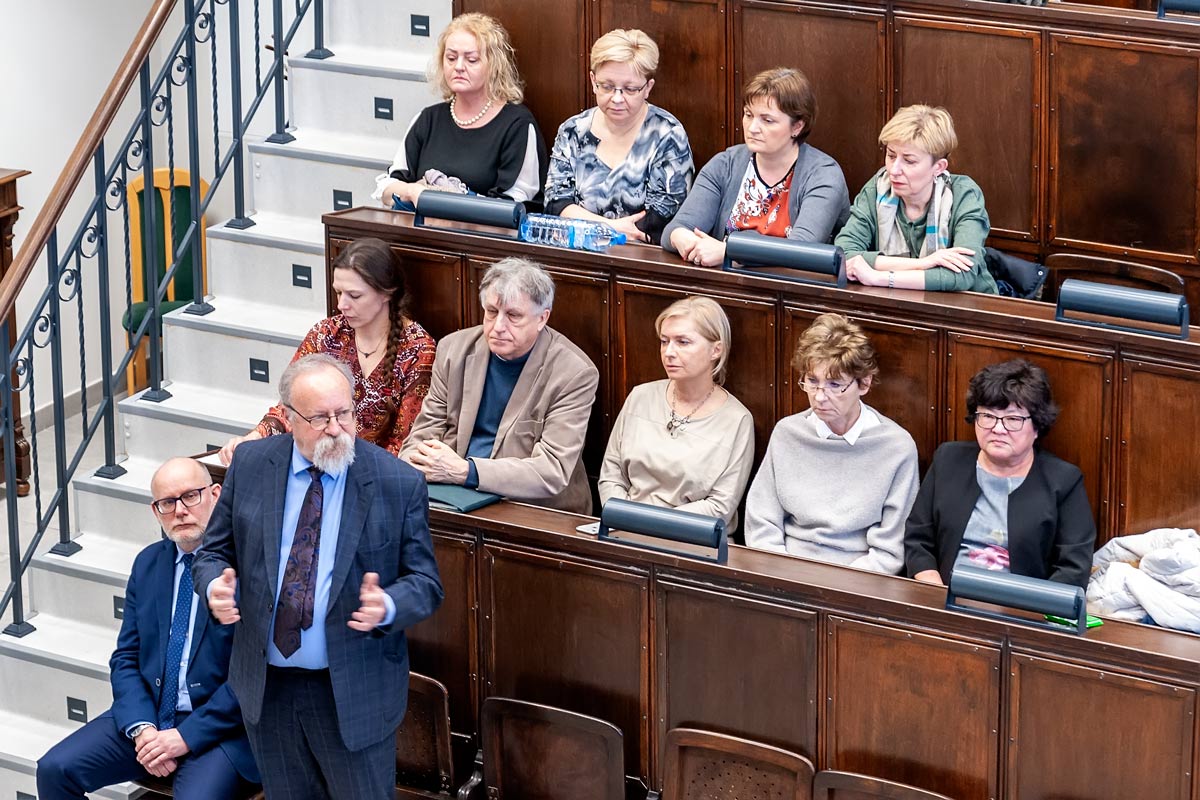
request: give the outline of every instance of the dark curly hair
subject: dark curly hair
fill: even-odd
[[[1003,409],[1014,403],[1028,412],[1039,437],[1044,436],[1050,429],[1058,416],[1059,408],[1053,401],[1048,377],[1043,369],[1024,359],[1016,359],[984,367],[971,378],[966,397],[968,415],[965,420],[973,424],[978,407]]]

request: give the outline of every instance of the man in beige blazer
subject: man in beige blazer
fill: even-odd
[[[579,348],[547,324],[554,298],[554,281],[540,265],[526,259],[505,258],[486,271],[480,287],[484,324],[447,335],[438,345],[430,388],[400,456],[425,474],[428,482],[458,484],[553,508],[590,514],[591,497],[581,457],[588,422],[598,385],[598,369]]]

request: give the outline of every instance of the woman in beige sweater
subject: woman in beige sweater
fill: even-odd
[[[732,530],[737,524],[737,510],[752,466],[754,430],[750,412],[723,387],[730,344],[730,322],[721,307],[709,297],[687,297],[666,308],[655,321],[666,379],[638,385],[629,394],[613,428],[600,472],[598,489],[602,505],[613,497],[722,518]]]

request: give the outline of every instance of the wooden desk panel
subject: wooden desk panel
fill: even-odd
[[[484,545],[481,577],[483,622],[483,660],[487,675],[486,694],[547,704],[606,719],[624,732],[626,773],[649,779],[650,723],[643,710],[649,706],[649,577],[647,572],[506,547],[496,542]]]
[[[1091,800],[1129,800],[1134,797],[1161,800],[1190,800],[1194,781],[1189,777],[1194,761],[1193,747],[1196,718],[1196,694],[1194,690],[1023,654],[1013,654],[1010,665],[1008,770],[1009,782],[1006,797],[1014,799],[1087,797]],[[1154,765],[1150,770],[1135,769],[1137,764]]]
[[[997,796],[1001,648],[831,616],[827,623],[831,651],[826,660],[826,768],[858,772],[935,791],[960,800],[988,800]]]
[[[817,754],[817,724],[819,713],[818,613],[792,604],[697,587],[665,579],[657,581],[655,627],[656,699],[659,770],[667,731],[675,727],[694,727],[746,738],[791,750],[815,761]],[[742,654],[737,664],[717,675],[703,667],[728,659],[730,654]]]

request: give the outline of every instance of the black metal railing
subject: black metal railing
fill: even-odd
[[[3,633],[21,637],[34,629],[27,617],[22,577],[47,533],[57,528],[54,552],[68,557],[82,548],[73,540],[68,488],[95,437],[103,438],[103,464],[94,474],[113,480],[126,472],[117,461],[115,411],[125,374],[145,341],[147,388],[141,399],[160,402],[171,396],[163,385],[160,332],[163,306],[180,272],[190,268],[192,291],[183,313],[204,315],[213,311],[204,294],[202,243],[204,219],[226,175],[232,173],[233,228],[250,228],[245,195],[245,139],[253,118],[268,99],[274,110],[273,142],[290,142],[285,99],[285,55],[311,9],[315,44],[306,57],[325,58],[323,0],[159,0],[153,6],[0,287],[0,320],[16,320],[15,336],[0,323],[0,353],[7,353],[7,368],[0,377],[0,412],[10,575],[0,600],[0,619],[11,609],[12,620]],[[17,499],[18,454],[29,453],[28,499]],[[176,189],[187,188],[188,215],[179,215]],[[40,461],[52,447],[54,475],[48,481]],[[201,117],[201,95],[211,94],[210,120]],[[134,265],[138,253],[143,269],[142,285],[135,288]],[[253,31],[253,46],[242,47],[243,24]],[[263,16],[269,17],[271,53],[263,38]],[[80,408],[78,436],[67,426],[74,423],[73,408]],[[155,194],[166,190],[162,221]],[[188,185],[180,184],[179,164],[186,164]],[[99,382],[88,385],[99,355]],[[227,141],[222,143],[221,120],[228,120]],[[22,504],[32,502],[33,515],[22,515]],[[29,109],[25,121],[36,122],[37,110]],[[178,32],[171,41],[166,30],[174,24]],[[141,179],[141,196],[130,189]],[[241,14],[249,3],[253,18]]]

